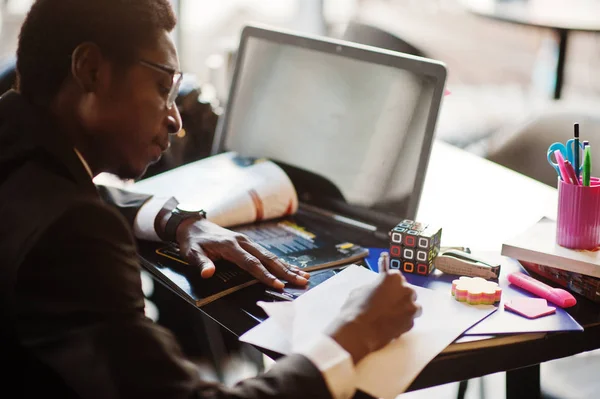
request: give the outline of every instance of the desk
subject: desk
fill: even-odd
[[[570,31],[593,32],[600,32],[600,2],[591,0],[579,0],[575,1],[559,0],[464,0],[460,1],[467,10],[477,15],[502,21],[524,25],[550,29],[554,31],[559,39],[558,48],[558,57],[556,66],[554,99],[560,99],[564,80],[564,73],[568,44],[568,36]]]
[[[542,216],[554,217],[556,208],[556,190],[552,188],[467,152],[436,141],[433,148],[417,219],[424,222],[434,221],[443,226],[442,245],[465,245],[474,249],[499,251],[504,240],[535,222]],[[582,333],[561,333],[526,335],[507,344],[500,339],[487,339],[478,349],[466,350],[453,350],[452,345],[430,363],[410,386],[409,391],[472,378],[507,370],[507,397],[525,397],[532,399],[539,396],[539,363],[576,354],[581,352],[600,348],[600,308],[585,299],[569,311],[586,330]],[[237,292],[202,307],[203,312],[233,334],[239,336],[258,323],[252,316],[252,307],[256,307],[255,301],[261,299],[260,286],[255,285]],[[529,396],[519,396],[527,386],[534,392]]]

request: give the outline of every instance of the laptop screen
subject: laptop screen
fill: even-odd
[[[398,218],[414,218],[425,174],[437,114],[445,80],[445,67],[433,61],[325,39],[303,37],[253,28],[246,28],[238,54],[236,68],[226,112],[222,119],[217,138],[217,151],[235,151],[245,156],[269,158],[288,167],[305,171],[325,179],[337,189],[343,202],[352,206],[383,211]]]

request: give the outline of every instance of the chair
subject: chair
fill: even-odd
[[[396,35],[375,26],[353,20],[349,22],[342,35],[341,39],[365,45],[367,45],[418,56],[427,57],[425,52]]]
[[[546,155],[549,145],[556,141],[564,142],[573,136],[573,123],[580,123],[580,140],[589,140],[593,149],[596,142],[595,138],[600,136],[600,116],[593,105],[588,111],[584,106],[570,107],[560,105],[544,110],[526,121],[515,126],[507,127],[495,133],[493,138],[488,141],[485,157],[490,160],[555,188],[557,184],[557,175],[554,169],[547,163]],[[592,161],[592,175],[597,176],[600,171],[600,166]]]

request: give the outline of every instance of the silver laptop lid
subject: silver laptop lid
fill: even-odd
[[[255,26],[243,28],[226,109],[219,121],[212,152],[235,151],[245,156],[269,158],[289,169],[302,202],[321,204],[335,196],[351,208],[365,210],[365,215],[382,213],[393,218],[415,218],[421,193],[446,77],[446,68],[441,62],[347,42]],[[336,188],[332,191],[317,185],[306,184],[306,176],[299,178],[298,170],[322,177]]]

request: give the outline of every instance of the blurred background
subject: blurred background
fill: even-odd
[[[148,172],[153,173],[208,155],[216,122],[227,101],[228,82],[241,28],[248,23],[259,23],[308,33],[346,39],[444,61],[448,69],[447,89],[451,92],[443,100],[436,133],[438,139],[479,155],[550,185],[555,186],[556,174],[546,163],[545,152],[550,142],[566,140],[572,133],[574,123],[580,123],[583,135],[591,139],[600,133],[600,37],[600,0],[223,0],[171,0],[180,18],[174,35],[186,81],[177,102],[182,112],[185,130],[180,133],[181,145],[172,145],[173,154]],[[572,391],[573,384],[595,368],[592,357],[584,354],[565,362],[558,361],[542,366],[542,378],[547,398],[593,398],[598,386],[589,382],[577,384],[578,390]],[[256,352],[202,364],[202,359],[207,352],[218,357],[233,347],[241,353],[248,349],[224,341],[221,348],[189,345],[188,353],[197,354],[205,376],[231,384],[244,377],[256,374],[264,365],[256,362]],[[0,0],[0,82],[7,81],[13,67],[19,28],[31,4],[32,0]],[[466,398],[503,398],[503,374],[499,373],[469,384]],[[444,386],[402,395],[406,399],[456,397],[458,384]],[[161,321],[175,329],[182,336],[209,334],[208,330],[181,329],[165,315]]]
[[[190,85],[203,87],[203,101],[210,101],[215,111],[226,102],[228,83],[227,71],[238,43],[241,26],[249,22],[266,24],[308,33],[343,38],[426,56],[445,62],[449,72],[447,86],[451,94],[444,99],[436,133],[439,139],[497,161],[527,174],[533,174],[522,165],[513,165],[502,152],[512,137],[528,129],[558,129],[571,129],[574,122],[582,123],[582,134],[596,130],[594,114],[600,103],[600,75],[596,72],[600,65],[600,40],[595,31],[600,29],[600,2],[593,0],[561,1],[557,0],[287,0],[171,0],[179,15],[179,23],[174,38],[180,53],[182,68]],[[0,65],[10,62],[15,52],[19,27],[29,8],[32,0],[0,0]],[[555,98],[556,67],[560,53],[559,40],[561,32],[568,33],[568,44],[564,59],[564,69],[560,99]],[[541,180],[548,178],[553,186],[555,179],[550,168],[546,176],[534,176]]]

